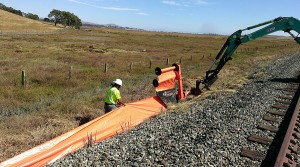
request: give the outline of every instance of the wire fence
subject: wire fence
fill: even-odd
[[[102,62],[95,62],[95,67],[90,68],[80,67],[75,65],[71,65],[65,64],[54,67],[49,66],[40,68],[32,67],[34,69],[19,69],[22,68],[18,66],[19,70],[11,70],[9,66],[6,67],[5,62],[3,65],[2,70],[0,73],[0,86],[12,87],[20,85],[25,86],[33,84],[38,86],[42,82],[56,83],[59,82],[66,82],[75,79],[89,79],[88,75],[94,72],[96,72],[99,76],[107,74],[118,73],[121,71],[131,73],[135,71],[148,71],[157,67],[161,67],[162,68],[170,66],[174,63],[180,64],[185,66],[190,65],[198,66],[205,61],[210,62],[216,57],[215,53],[208,53],[196,56],[192,55],[188,56],[187,55],[179,57],[161,57],[153,59],[148,59],[146,58],[139,61],[131,61],[129,60],[125,62],[117,64],[112,61],[108,62],[100,61]],[[251,52],[256,51],[263,49],[280,47],[284,45],[269,45],[269,46],[249,48],[240,48],[233,54],[237,55],[241,54],[246,55]],[[290,44],[284,44],[285,47]],[[53,80],[57,80],[57,82],[53,82]],[[35,69],[38,72],[34,72]],[[1,60],[0,63],[1,66]]]

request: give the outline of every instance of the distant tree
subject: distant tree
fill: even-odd
[[[59,23],[62,23],[62,19],[63,15],[62,17],[62,11],[54,9],[48,14],[48,18],[53,22],[54,22],[55,26]]]
[[[82,23],[80,19],[75,15],[73,13],[67,12],[64,11],[63,13],[63,17],[64,25],[67,26],[74,27],[72,28],[80,29],[80,26],[82,26]]]
[[[39,16],[35,14],[29,13],[24,15],[26,16],[24,17],[29,18],[35,20],[39,20]]]
[[[46,22],[50,22],[50,19],[48,18],[44,18],[43,21]]]
[[[65,26],[65,27],[68,26],[78,29],[80,29],[80,26],[82,26],[82,22],[81,21],[77,16],[72,13],[66,11],[62,11],[54,9],[48,14],[49,19],[55,23],[55,27],[57,24],[61,24]]]

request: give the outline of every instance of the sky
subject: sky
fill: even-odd
[[[238,30],[283,16],[284,17],[294,17],[300,19],[300,0],[25,0],[0,0],[0,3],[26,13],[33,13],[43,18],[47,17],[51,10],[56,9],[73,13],[83,21],[101,24],[114,24],[125,27],[138,28],[153,31],[180,32],[187,33],[212,33],[216,34],[229,35]]]

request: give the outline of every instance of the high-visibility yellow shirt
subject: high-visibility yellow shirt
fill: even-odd
[[[104,101],[109,104],[117,104],[117,100],[121,99],[120,91],[115,87],[110,87],[106,94],[106,97]]]

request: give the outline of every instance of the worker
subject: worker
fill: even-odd
[[[105,104],[104,106],[105,112],[106,113],[107,113],[117,108],[117,105],[121,105],[125,106],[125,105],[121,100],[120,101],[121,97],[119,89],[121,88],[122,84],[122,80],[120,79],[116,79],[112,84],[108,90],[106,94],[106,96],[104,100]]]

